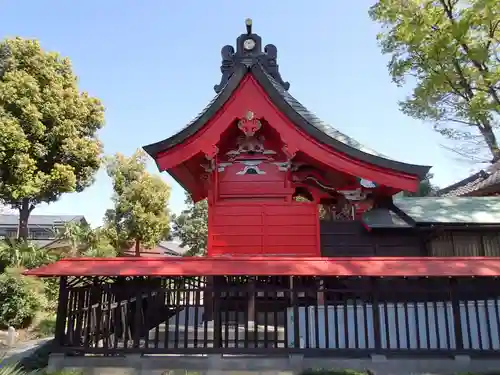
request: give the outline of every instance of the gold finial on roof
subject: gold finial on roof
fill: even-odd
[[[247,18],[245,21],[247,32],[247,34],[251,34],[252,32],[252,20],[251,18]]]

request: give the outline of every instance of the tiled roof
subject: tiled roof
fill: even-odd
[[[394,199],[394,204],[395,208],[379,208],[368,211],[363,214],[362,220],[365,225],[370,228],[407,228],[422,225],[433,225],[437,224],[446,225],[455,225],[459,224],[474,225],[500,225],[500,197],[406,197]]]
[[[487,171],[481,170],[481,171],[462,180],[438,191],[438,196],[444,197],[465,196],[473,194],[476,195],[480,194],[481,190],[487,189],[496,185],[500,185],[500,170],[496,170],[489,173]]]
[[[28,225],[35,226],[56,226],[64,224],[73,221],[78,222],[86,220],[83,215],[30,215],[28,222]],[[17,226],[19,221],[19,215],[13,215],[9,214],[7,215],[0,215],[0,226]]]
[[[485,179],[482,181],[478,182],[475,188],[476,191],[488,188],[495,185],[500,184],[500,171],[498,170],[491,174]]]
[[[300,116],[313,126],[324,133],[328,136],[353,148],[369,154],[385,158],[387,157],[363,145],[354,139],[336,129],[331,125],[322,120],[303,105],[289,93],[289,91],[284,89],[272,76],[266,73],[266,75],[269,80],[284,99]]]
[[[388,158],[363,145],[334,128],[320,119],[299,102],[280,84],[257,63],[251,67],[243,66],[233,74],[224,88],[204,110],[197,117],[178,133],[164,140],[143,147],[146,152],[154,158],[160,153],[185,141],[191,136],[204,127],[206,124],[229,99],[247,73],[251,72],[269,96],[274,105],[278,107],[295,125],[311,136],[329,147],[358,160],[364,161],[385,168],[417,176],[423,179],[431,167],[399,162]]]
[[[175,238],[173,239],[175,240],[167,241],[161,241],[158,246],[164,249],[166,254],[175,255],[182,255],[186,253],[189,249],[189,246],[181,247],[181,241]]]
[[[150,249],[142,248],[142,246],[140,250],[141,256],[146,257],[151,257],[174,256],[182,256],[190,248],[186,247],[182,248],[181,243],[175,239],[171,241],[162,241],[155,247]],[[132,247],[124,252],[124,255],[131,256],[135,256],[135,246],[133,245]]]
[[[413,197],[409,198],[402,198],[393,200],[395,205],[417,223],[443,223],[494,224],[500,224],[500,198],[496,197]]]
[[[411,226],[407,223],[394,212],[384,208],[376,208],[363,213],[362,220],[365,225],[370,228],[408,228]]]

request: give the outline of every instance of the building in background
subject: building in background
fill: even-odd
[[[174,256],[183,256],[189,249],[189,247],[181,247],[181,240],[177,238],[173,238],[172,240],[168,240],[160,241],[156,247],[150,249],[142,248],[141,246],[140,253],[140,257],[151,257]],[[135,243],[131,248],[125,251],[123,255],[128,256],[136,256],[135,247]]]
[[[87,223],[84,216],[80,215],[30,215],[28,223],[29,239],[33,242],[42,247],[48,246],[56,241],[59,233],[63,230],[66,224],[73,222],[84,224]],[[19,217],[18,215],[10,214],[0,214],[0,239],[13,238],[17,236]]]
[[[484,170],[482,170],[466,178],[438,191],[437,195],[443,197],[470,196],[496,196],[500,194],[500,164],[497,163]]]

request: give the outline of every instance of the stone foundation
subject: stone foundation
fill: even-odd
[[[272,375],[296,375],[309,368],[350,369],[361,371],[370,370],[378,375],[398,375],[437,374],[476,373],[500,370],[500,359],[471,359],[466,356],[459,356],[452,359],[391,359],[378,355],[363,359],[319,358],[305,358],[300,355],[292,355],[286,357],[200,355],[189,356],[185,355],[151,356],[130,355],[123,357],[68,357],[58,354],[52,354],[49,363],[49,372],[64,369],[74,369],[83,370],[85,375],[186,375],[190,372],[201,375],[214,375],[218,374],[235,375],[249,375],[253,374]]]

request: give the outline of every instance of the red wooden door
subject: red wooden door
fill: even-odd
[[[209,243],[208,256],[247,256],[251,255],[268,256],[319,256],[320,252],[319,245],[319,224],[316,204],[279,202],[267,203],[239,202],[235,201],[230,203],[218,204],[210,207],[209,222]]]

